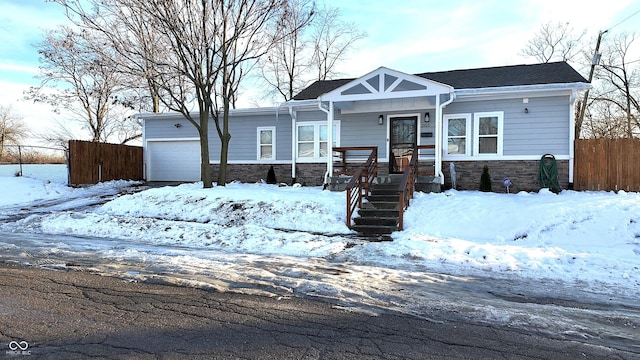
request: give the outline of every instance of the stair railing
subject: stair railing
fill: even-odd
[[[409,206],[414,190],[416,177],[418,173],[418,151],[415,147],[408,167],[407,165],[404,171],[403,176],[398,189],[399,193],[399,200],[398,209],[399,213],[398,220],[398,230],[403,231],[403,214],[405,209]]]
[[[365,164],[361,168],[357,169],[346,186],[346,198],[347,210],[346,225],[350,228],[352,227],[351,222],[353,215],[358,207],[362,207],[362,199],[368,197],[370,190],[370,185],[377,176],[377,164],[378,160],[377,155],[377,148],[372,148],[369,156]]]

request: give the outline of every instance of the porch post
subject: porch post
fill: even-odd
[[[326,183],[328,183],[329,178],[333,173],[333,132],[334,110],[334,102],[329,100],[329,110],[327,120],[328,124],[327,131],[328,131],[327,138],[328,143],[327,145],[328,149],[327,154],[327,177],[325,180]]]
[[[435,134],[435,151],[434,176],[442,176],[442,155],[443,143],[442,116],[442,110],[440,104],[440,94],[436,94],[435,98],[436,98]],[[443,180],[441,178],[441,183]]]
[[[291,119],[292,133],[292,137],[291,135],[292,141],[291,145],[292,147],[291,170],[291,174],[292,180],[296,178],[296,161],[297,155],[296,150],[297,138],[297,134],[296,121],[297,113],[292,106],[289,106],[289,112]]]
[[[571,185],[574,181],[575,152],[575,142],[576,138],[575,129],[576,125],[575,116],[575,103],[577,96],[577,91],[574,89],[571,94],[569,106],[570,127],[569,140],[569,177],[568,181]]]

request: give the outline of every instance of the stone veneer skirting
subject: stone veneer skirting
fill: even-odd
[[[457,190],[478,190],[483,167],[487,164],[492,181],[492,188],[494,192],[504,192],[503,179],[508,176],[512,184],[510,192],[525,191],[538,191],[540,187],[537,182],[540,162],[539,160],[511,160],[507,161],[454,161],[457,177]],[[270,164],[228,164],[227,171],[228,182],[236,180],[247,183],[254,183],[266,179]],[[326,169],[326,163],[298,163],[296,167],[296,177],[295,182],[310,186],[322,186]],[[295,180],[291,178],[291,164],[273,164],[277,182],[290,184]],[[557,160],[559,186],[566,190],[569,186],[568,180],[569,166],[568,160]],[[442,166],[445,179],[445,189],[451,189],[450,162],[444,161]],[[388,163],[378,163],[378,175],[383,176],[388,174]],[[214,181],[217,177],[218,171],[218,165],[211,165]],[[432,170],[430,166],[421,163],[421,169]]]
[[[262,180],[266,180],[269,169],[272,164],[227,164],[227,180],[232,181],[236,180],[246,183],[254,183]],[[324,177],[326,170],[326,163],[300,163],[296,165],[296,177],[295,182],[305,185],[312,186],[318,186],[323,185]],[[294,181],[291,176],[291,164],[273,164],[276,179],[278,183],[286,183],[291,185]],[[211,165],[214,181],[217,177],[219,166],[216,164]]]
[[[538,182],[538,177],[540,162],[539,160],[512,160],[508,161],[454,161],[456,174],[456,186],[458,190],[478,190],[480,185],[480,180],[484,165],[487,165],[492,182],[492,190],[495,192],[505,192],[506,189],[503,184],[504,178],[509,178],[512,184],[510,188],[510,192],[526,191],[536,191],[540,189]],[[556,160],[558,172],[558,183],[562,189],[569,189],[569,160]],[[445,189],[451,189],[450,162],[443,161],[442,169],[445,176]]]

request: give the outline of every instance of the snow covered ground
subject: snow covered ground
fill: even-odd
[[[539,296],[552,297],[554,292],[581,292],[562,298],[576,301],[590,297],[637,299],[640,294],[640,193],[564,191],[557,195],[545,190],[535,193],[500,194],[471,191],[448,191],[437,194],[417,193],[405,215],[405,231],[394,233],[392,242],[367,242],[352,233],[345,224],[345,193],[324,191],[316,187],[278,187],[273,185],[232,183],[226,186],[203,189],[199,183],[150,189],[117,197],[101,205],[78,210],[68,207],[45,212],[28,211],[54,199],[79,199],[117,193],[132,183],[110,182],[83,189],[71,189],[59,183],[24,178],[0,177],[0,220],[23,208],[25,215],[10,221],[0,222],[0,250],[9,251],[27,239],[2,242],[2,234],[46,234],[50,240],[43,240],[37,245],[42,253],[53,255],[74,251],[112,262],[135,262],[141,266],[129,272],[132,277],[159,276],[158,272],[184,274],[183,279],[221,289],[247,282],[288,292],[322,296],[346,303],[358,302],[423,315],[428,314],[427,308],[453,308],[451,297],[454,290],[468,287],[476,279],[493,279],[486,292],[505,299],[527,291],[527,284],[539,283]],[[455,312],[481,313],[484,320],[510,325],[526,323],[560,332],[564,331],[594,334],[624,318],[626,334],[615,329],[616,335],[637,342],[640,338],[638,317],[622,317],[619,313],[593,316],[600,325],[582,323],[568,330],[557,329],[561,312],[543,320],[528,308],[498,309],[491,299],[460,299]],[[572,319],[574,310],[568,309],[563,327]]]
[[[640,195],[636,193],[588,192],[564,191],[557,195],[545,190],[535,193],[502,194],[471,191],[448,191],[437,194],[417,193],[405,215],[405,231],[393,233],[393,242],[365,243],[353,237],[345,224],[345,193],[324,191],[316,187],[277,187],[272,185],[235,183],[206,190],[197,183],[152,189],[119,197],[87,213],[78,213],[72,211],[33,215],[3,228],[29,230],[47,233],[115,238],[161,245],[176,244],[196,249],[218,250],[231,253],[272,254],[304,257],[345,257],[350,260],[396,267],[423,265],[432,270],[458,274],[516,274],[522,277],[542,278],[576,282],[615,284],[632,292],[640,292]],[[77,189],[27,178],[1,177],[0,184],[3,190],[0,208],[15,205],[25,206],[45,200],[64,197],[83,197],[87,194],[126,187],[128,182],[110,182],[83,189]]]

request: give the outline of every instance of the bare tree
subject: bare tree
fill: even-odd
[[[626,137],[626,119],[622,116],[613,103],[600,101],[592,101],[589,105],[585,120],[583,124],[583,138],[607,138],[611,139],[622,138]]]
[[[533,38],[528,41],[525,47],[520,51],[523,56],[535,58],[538,62],[545,63],[553,61],[574,61],[581,53],[583,46],[582,40],[587,31],[577,32],[570,26],[569,22],[562,22],[554,23],[548,22],[543,24]]]
[[[262,78],[267,84],[268,88],[267,95],[276,94],[286,101],[290,100],[309,83],[310,78],[308,73],[311,67],[311,51],[309,51],[310,40],[306,33],[314,15],[315,5],[312,0],[292,0],[283,11],[287,13],[287,16],[283,16],[281,25],[287,34],[276,42],[269,52],[261,62],[262,66],[260,67]]]
[[[636,36],[622,33],[607,42],[602,56],[601,63],[595,74],[595,78],[599,80],[600,85],[594,97],[594,101],[606,103],[604,107],[608,110],[607,115],[600,121],[620,124],[621,119],[625,119],[622,129],[625,137],[630,138],[637,134],[640,128],[640,68],[636,59],[630,59]]]
[[[78,121],[89,134],[91,141],[106,141],[115,136],[123,143],[142,136],[139,128],[123,127],[122,119],[126,118],[126,114],[129,103],[125,96],[117,93],[123,90],[120,77],[103,51],[100,37],[98,33],[93,33],[86,29],[79,32],[64,26],[48,32],[38,51],[41,57],[40,77],[42,81],[41,86],[32,88],[26,94],[27,98],[46,103],[54,107],[54,111],[59,112],[63,109],[67,112],[73,114],[73,120]]]
[[[311,36],[311,40],[314,46],[313,65],[317,72],[316,80],[325,80],[338,75],[336,65],[345,58],[355,42],[366,37],[366,33],[359,30],[355,24],[342,21],[340,18],[340,12],[338,8],[330,8],[325,6],[318,13],[314,21],[314,29]]]
[[[325,80],[338,74],[336,69],[338,63],[346,58],[354,43],[366,36],[364,32],[359,31],[355,25],[341,20],[338,8],[332,8],[325,6],[316,10],[313,0],[296,0],[290,2],[289,16],[284,18],[282,25],[288,35],[279,40],[262,62],[261,71],[263,80],[267,85],[266,97],[272,98],[279,98],[285,101],[290,100],[311,82],[317,80]]]
[[[70,13],[76,17],[78,25],[100,32],[108,41],[108,45],[140,69],[156,91],[154,95],[170,110],[180,112],[198,131],[200,140],[201,166],[201,178],[205,188],[211,187],[213,182],[209,158],[209,118],[213,119],[221,144],[220,165],[217,184],[225,185],[229,142],[231,137],[228,124],[229,109],[236,97],[239,85],[252,63],[265,53],[279,36],[282,29],[278,25],[285,14],[281,10],[286,4],[287,0],[229,0],[209,1],[205,0],[181,1],[151,0],[54,0],[66,7]],[[87,12],[82,6],[88,2],[96,11]],[[162,51],[150,49],[151,44],[156,44]],[[197,116],[192,113],[193,107],[198,110]]]
[[[21,117],[15,114],[10,106],[4,106],[0,105],[0,160],[3,154],[5,145],[8,144],[19,144],[19,141],[28,135],[28,131]]]

